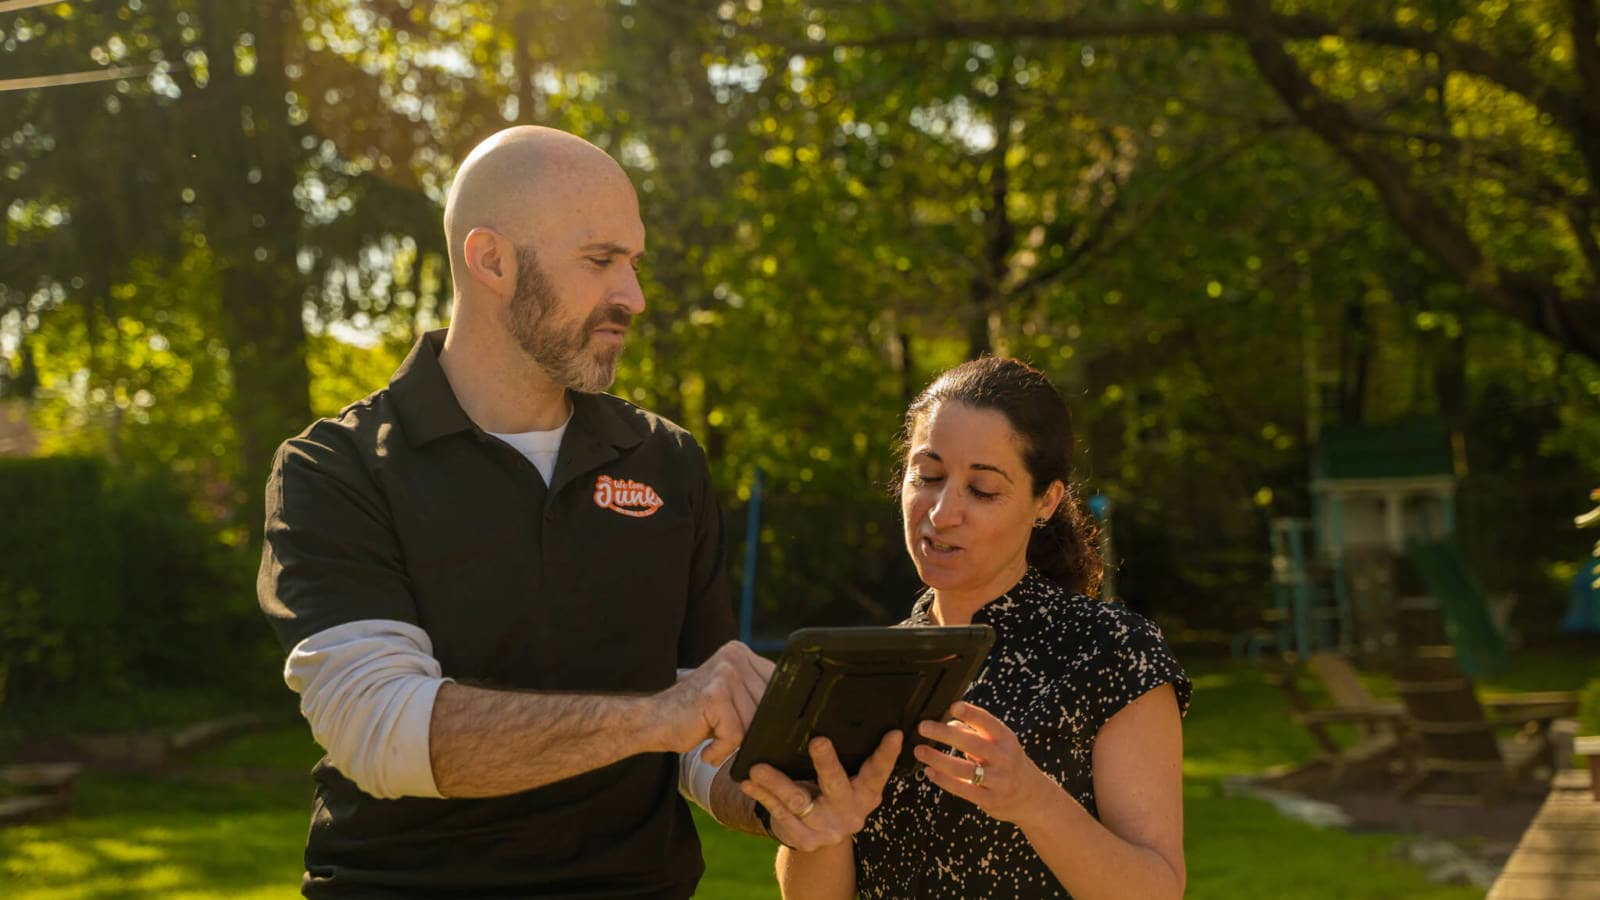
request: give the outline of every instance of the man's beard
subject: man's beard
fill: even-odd
[[[632,315],[615,304],[599,304],[583,322],[567,327],[555,317],[558,304],[554,289],[531,248],[517,247],[516,252],[518,270],[517,285],[509,307],[509,328],[512,335],[534,363],[554,381],[568,389],[584,392],[603,392],[614,382],[621,347],[616,345],[591,348],[595,328],[611,322],[625,328],[631,323]]]

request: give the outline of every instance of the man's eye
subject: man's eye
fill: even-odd
[[[598,267],[604,268],[610,265],[613,260],[609,257],[588,257],[586,260]]]

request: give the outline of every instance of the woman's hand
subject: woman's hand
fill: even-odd
[[[960,751],[966,757],[951,755],[927,745],[916,746],[913,755],[926,766],[926,776],[937,786],[973,803],[996,819],[1024,826],[1031,813],[1049,808],[1046,802],[1061,792],[1059,785],[1040,770],[1026,754],[1015,734],[1000,720],[982,708],[959,700],[950,708],[950,722],[923,721],[918,728],[922,736]]]
[[[768,810],[771,831],[782,843],[797,850],[810,852],[846,841],[864,826],[866,818],[881,802],[882,793],[900,751],[902,736],[898,730],[884,736],[878,747],[852,779],[846,774],[830,741],[825,738],[814,738],[807,747],[818,774],[817,790],[807,784],[794,782],[771,765],[757,764],[750,769],[750,778],[740,784],[741,790]]]

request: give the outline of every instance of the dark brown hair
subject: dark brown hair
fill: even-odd
[[[1079,507],[1070,481],[1073,440],[1070,412],[1060,395],[1042,372],[1016,359],[984,356],[957,366],[943,373],[911,402],[906,414],[902,447],[906,448],[918,422],[941,402],[957,402],[976,409],[993,410],[1004,415],[1021,442],[1023,462],[1033,482],[1035,498],[1045,492],[1053,481],[1061,481],[1067,492],[1046,525],[1034,529],[1027,548],[1028,563],[1070,592],[1094,596],[1100,587],[1104,565],[1098,550],[1098,529]],[[903,451],[901,467],[906,465]]]

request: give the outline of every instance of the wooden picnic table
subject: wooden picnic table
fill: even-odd
[[[1600,801],[1591,797],[1588,771],[1564,771],[1557,775],[1547,798],[1523,835],[1500,876],[1491,888],[1486,900],[1600,900]]]

